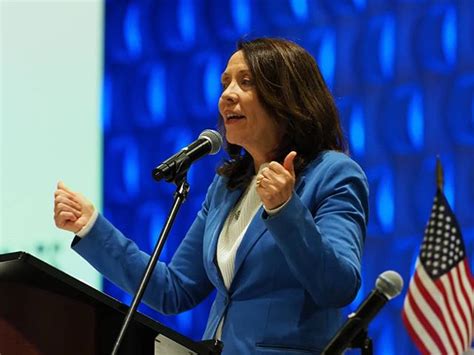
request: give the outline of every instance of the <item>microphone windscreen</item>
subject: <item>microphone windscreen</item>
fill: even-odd
[[[397,272],[390,270],[388,270],[379,275],[376,281],[376,289],[380,292],[384,294],[387,298],[389,300],[397,296],[402,291],[403,287],[403,280],[401,276]]]
[[[209,154],[213,155],[219,152],[223,142],[221,136],[217,131],[209,129],[205,129],[199,136],[200,140],[202,138],[206,139],[210,142],[211,146],[211,150]]]

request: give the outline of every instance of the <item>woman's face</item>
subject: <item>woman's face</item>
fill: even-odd
[[[266,112],[258,99],[253,77],[246,62],[242,51],[237,51],[230,58],[221,79],[224,90],[219,100],[219,110],[224,122],[226,133],[226,138],[229,143],[238,145],[243,147],[254,159],[266,161],[269,157],[269,153],[276,148],[279,140],[279,136],[277,126],[275,122]]]

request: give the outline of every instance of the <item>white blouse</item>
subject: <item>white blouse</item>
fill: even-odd
[[[217,248],[217,263],[222,275],[225,286],[229,289],[233,279],[234,273],[234,268],[236,253],[240,245],[244,235],[253,218],[262,204],[261,200],[256,190],[256,177],[254,177],[246,190],[240,200],[229,214],[224,224],[218,239]]]
[[[222,275],[225,286],[229,291],[234,275],[234,270],[236,253],[239,247],[249,225],[262,204],[260,197],[256,190],[256,175],[255,175],[240,200],[229,214],[220,233],[217,245],[217,263]],[[221,339],[223,325],[225,316],[221,320],[217,329],[215,339]]]

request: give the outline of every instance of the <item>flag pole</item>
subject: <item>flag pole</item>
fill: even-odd
[[[441,191],[443,191],[444,185],[444,174],[442,165],[440,159],[439,155],[437,155],[436,160],[436,180],[437,188]]]

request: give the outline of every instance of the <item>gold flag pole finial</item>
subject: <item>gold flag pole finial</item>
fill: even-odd
[[[437,155],[436,160],[436,178],[437,188],[443,191],[444,183],[444,176],[443,169],[439,155]]]

